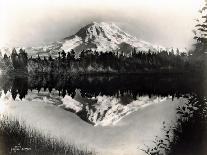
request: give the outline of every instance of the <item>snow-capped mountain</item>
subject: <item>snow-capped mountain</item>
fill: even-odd
[[[58,57],[58,52],[65,50],[66,52],[70,52],[72,48],[73,49],[74,49],[77,55],[83,50],[92,49],[90,50],[101,52],[99,51],[105,52],[109,51],[116,52],[123,52],[126,54],[130,54],[134,49],[134,48],[138,51],[142,51],[146,52],[150,50],[153,52],[157,52],[161,50],[161,49],[166,50],[170,52],[174,49],[175,52],[176,50],[175,48],[166,48],[162,46],[156,45],[154,45],[148,42],[139,39],[123,31],[123,30],[113,23],[107,23],[103,22],[97,23],[98,22],[93,22],[81,28],[78,32],[73,35],[47,45],[38,47],[29,47],[25,48],[25,49],[29,56],[36,56],[39,54],[41,57],[46,56],[46,57],[50,55],[54,57]],[[0,50],[3,53],[11,53],[11,49],[5,48]],[[186,49],[182,50],[178,49],[182,52],[186,52]]]
[[[104,51],[102,52],[109,51],[118,51],[116,50],[128,51],[133,50],[134,47],[138,49],[139,50],[148,51],[150,48],[153,52],[154,51],[158,50],[159,47],[151,44],[147,42],[140,40],[139,40],[135,37],[131,35],[130,35],[122,30],[116,25],[113,23],[103,23],[105,22],[98,23],[94,22],[82,28],[74,35],[70,37],[65,38],[61,48],[65,50],[66,51],[73,49],[76,51],[80,51],[84,49],[92,49],[98,51]]]
[[[116,25],[113,23],[107,23],[103,22],[99,23],[95,22],[93,22],[83,27],[75,34],[71,36],[65,38],[59,41],[52,43],[52,44],[41,47],[35,47],[27,48],[26,50],[28,51],[29,55],[35,55],[39,54],[41,56],[49,56],[47,55],[57,56],[59,51],[65,50],[67,52],[71,51],[73,48],[78,55],[82,50],[92,49],[93,50],[105,52],[110,51],[122,51],[126,53],[130,53],[135,48],[139,51],[148,51],[149,49],[154,52],[164,48],[161,46],[154,45],[148,42],[141,40],[140,40],[133,36],[125,32]]]

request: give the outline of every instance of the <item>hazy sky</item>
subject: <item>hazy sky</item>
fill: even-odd
[[[114,22],[127,32],[143,40],[168,47],[176,47],[183,48],[188,47],[192,42],[193,35],[192,30],[194,27],[195,23],[194,19],[198,16],[198,11],[202,6],[204,0],[0,0],[0,46],[37,46],[59,40],[73,34],[83,26],[93,21],[97,21]]]

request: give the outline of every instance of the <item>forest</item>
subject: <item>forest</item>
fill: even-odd
[[[10,56],[4,55],[1,62],[1,68],[8,68],[13,71],[18,70],[25,70],[30,74],[46,73],[49,74],[87,74],[106,73],[121,74],[128,73],[126,74],[139,73],[191,73],[193,72],[200,73],[204,72],[206,61],[206,54],[204,53],[197,54],[196,52],[189,54],[183,53],[179,53],[179,49],[175,55],[174,52],[161,51],[156,53],[149,50],[148,52],[138,51],[134,50],[128,55],[124,55],[123,53],[105,52],[99,52],[88,50],[82,51],[78,58],[75,58],[75,51],[71,49],[71,52],[66,53],[65,51],[59,52],[59,56],[55,58],[51,56],[42,58],[39,55],[33,58],[33,57],[28,58],[27,54],[25,50],[21,49],[17,52],[14,48]]]
[[[105,52],[99,52],[88,50],[82,51],[78,58],[75,58],[75,51],[71,49],[71,52],[66,53],[65,51],[59,52],[59,56],[55,58],[51,56],[42,58],[39,55],[33,58],[33,57],[28,58],[27,54],[25,50],[21,49],[17,52],[14,48],[10,56],[4,55],[0,64],[2,68],[15,71],[16,70],[25,70],[31,74],[43,73],[58,74],[83,74],[106,73],[122,74],[125,73],[183,73],[198,72],[200,73],[204,71],[206,61],[206,54],[204,53],[197,54],[197,53],[193,54],[179,53],[179,49],[175,55],[174,52],[161,51],[156,53],[149,50],[148,52],[138,51],[134,50],[128,55],[124,55],[123,53]]]

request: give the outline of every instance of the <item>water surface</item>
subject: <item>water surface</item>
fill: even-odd
[[[177,154],[181,153],[185,154],[185,147],[187,147],[185,133],[181,132],[175,132],[175,129],[181,131],[184,123],[191,124],[195,121],[205,124],[205,94],[205,82],[202,78],[186,77],[181,75],[171,76],[162,75],[128,76],[85,76],[69,77],[54,75],[38,75],[26,77],[14,77],[2,76],[0,85],[1,93],[1,106],[0,110],[2,114],[7,114],[25,122],[30,127],[40,130],[42,134],[49,134],[64,140],[64,141],[90,148],[94,148],[98,154],[124,155],[149,154],[152,148],[155,152],[159,150],[160,154],[164,152]],[[190,145],[194,145],[199,146],[193,151],[200,149],[200,154],[204,154],[204,146],[199,143],[206,144],[205,133],[206,125],[200,125],[200,135],[196,134],[189,130],[187,134],[204,137],[205,138],[195,141],[192,137],[192,144],[188,141]],[[159,142],[165,143],[166,148],[160,147]],[[195,152],[189,151],[193,154]]]

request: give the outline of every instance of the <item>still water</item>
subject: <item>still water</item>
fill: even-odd
[[[162,75],[151,75],[139,76],[135,75],[127,76],[97,76],[83,76],[69,77],[57,75],[41,75],[10,77],[3,74],[0,78],[0,96],[0,107],[1,119],[10,118],[17,120],[32,129],[39,131],[42,135],[60,139],[65,143],[69,143],[79,147],[94,150],[95,154],[118,155],[170,154],[193,155],[206,154],[207,137],[206,104],[206,91],[205,87],[206,81],[202,78],[188,77],[181,75],[172,76]],[[0,149],[11,153],[12,148],[17,147],[18,139],[14,146],[8,144],[5,139],[0,138]],[[24,151],[25,155],[31,153],[31,149],[28,145],[28,150]],[[12,154],[18,153],[18,148],[16,152]]]

